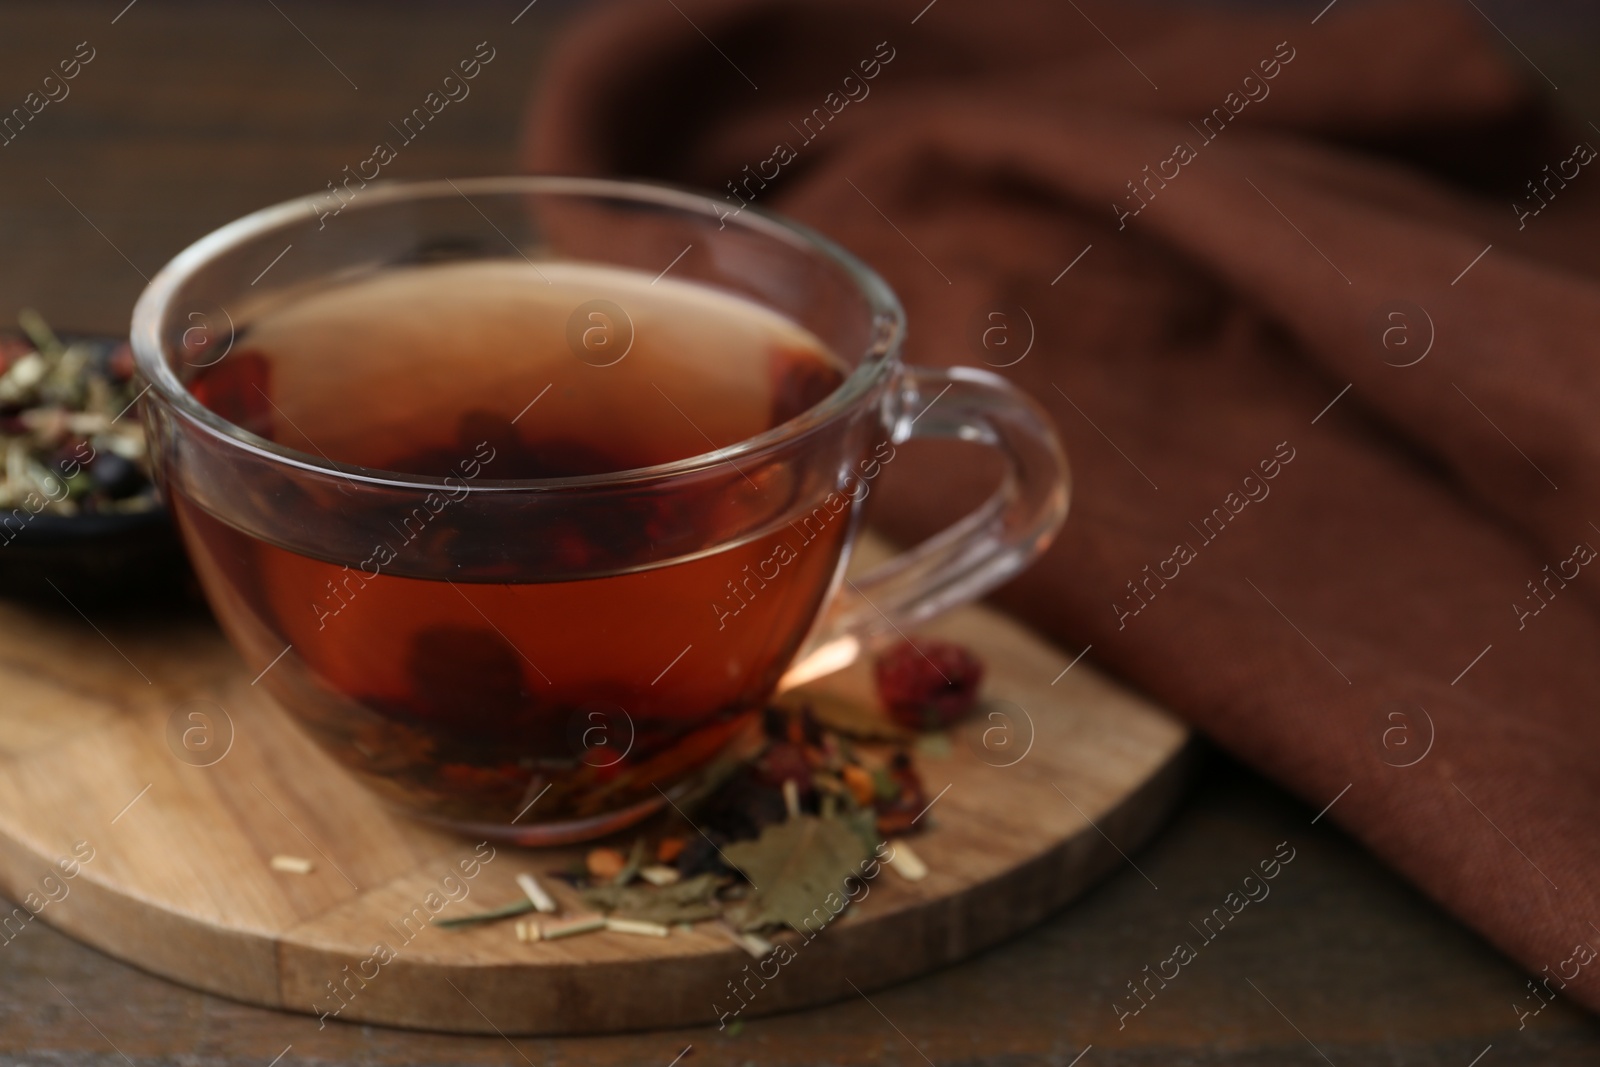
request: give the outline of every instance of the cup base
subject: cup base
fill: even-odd
[[[654,814],[668,801],[663,797],[648,799],[627,808],[587,818],[526,825],[468,822],[425,815],[414,812],[402,812],[410,817],[470,838],[498,841],[525,847],[548,847],[572,844],[603,837],[631,826]]]

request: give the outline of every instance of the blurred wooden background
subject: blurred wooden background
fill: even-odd
[[[0,1064],[539,1063],[668,1064],[688,1045],[684,1064],[1056,1064],[1404,1064],[1413,1066],[1600,1063],[1600,1024],[1560,1001],[1519,1030],[1513,1004],[1523,1003],[1525,975],[1374,862],[1313,812],[1229,761],[1214,757],[1180,816],[1136,860],[1151,881],[1126,868],[1064,914],[983,957],[873,997],[746,1025],[738,1034],[707,1029],[572,1040],[465,1039],[356,1027],[248,1008],[174,986],[84,948],[36,922],[0,949]],[[0,318],[31,305],[60,325],[122,331],[145,278],[193,239],[254,208],[324,187],[482,40],[497,50],[486,72],[386,169],[386,177],[455,176],[509,171],[517,125],[540,58],[579,4],[549,0],[426,5],[269,0],[224,4],[151,0],[57,3],[7,1],[0,9],[0,112],[8,111],[87,40],[95,59],[0,152]],[[1592,60],[1599,21],[1591,5],[1478,2],[1562,87],[1559,97],[1576,116],[1600,115],[1600,80]],[[1265,902],[1251,907],[1138,1016],[1120,1030],[1111,1004],[1282,840],[1300,850]]]

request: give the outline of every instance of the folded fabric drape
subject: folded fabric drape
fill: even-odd
[[[793,215],[841,241],[885,275],[907,304],[911,363],[991,365],[1054,415],[1075,468],[1074,508],[1059,542],[997,599],[1074,651],[1082,648],[1300,796],[1521,963],[1542,988],[1600,1007],[1600,855],[1600,566],[1600,291],[1593,243],[1600,234],[1600,128],[1551,116],[1549,79],[1466,4],[1338,2],[1318,12],[1215,14],[1087,0],[926,0],[864,5],[835,0],[632,0],[604,7],[561,40],[530,115],[522,158],[533,171],[642,176],[708,188],[734,213],[752,205]],[[893,537],[925,535],[993,474],[961,450],[908,454],[879,494],[875,522]]]

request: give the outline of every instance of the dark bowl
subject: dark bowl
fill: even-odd
[[[165,599],[182,594],[188,585],[188,563],[166,510],[160,506],[146,512],[65,517],[36,515],[10,541],[0,545],[0,594],[8,598],[59,603],[65,599],[75,606],[147,599]]]
[[[29,516],[25,509],[0,513],[0,597],[58,606],[101,607],[124,602],[166,600],[186,596],[191,583],[189,567],[178,536],[166,508],[156,499],[154,487],[147,490],[153,506],[144,511],[67,516],[40,514]],[[61,332],[63,342],[89,341],[114,346],[120,339],[100,334]]]

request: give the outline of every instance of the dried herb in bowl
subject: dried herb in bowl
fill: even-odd
[[[24,336],[0,341],[0,445],[4,459],[0,472],[0,512],[21,509],[30,517],[41,514],[64,516],[143,512],[159,508],[152,481],[143,426],[132,413],[140,387],[135,384],[131,352],[125,342],[85,339],[62,342],[37,313],[25,311],[19,317]]]
[[[144,386],[135,378],[132,354],[126,342],[111,336],[58,334],[34,311],[19,314],[20,333],[0,334],[0,593],[28,599],[102,603],[182,589],[185,569],[182,552],[151,478],[148,446],[136,406]]]

